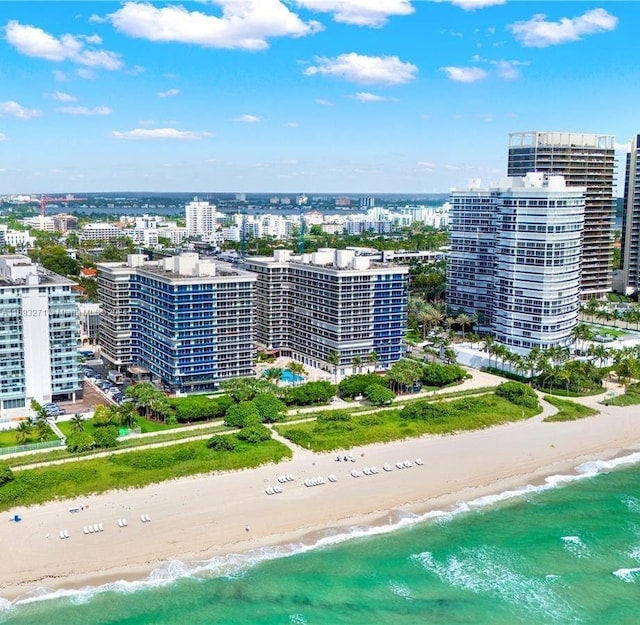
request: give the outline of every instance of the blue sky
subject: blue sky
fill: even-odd
[[[509,133],[533,129],[615,134],[623,156],[624,145],[640,128],[636,105],[640,98],[637,27],[640,22],[640,2],[539,2],[488,0],[209,0],[180,2],[123,2],[0,2],[0,194],[115,191],[286,192],[328,193],[445,192],[476,177],[490,183],[505,174]]]

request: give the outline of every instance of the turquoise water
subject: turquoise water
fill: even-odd
[[[283,369],[280,376],[280,381],[286,383],[290,383],[288,384],[300,382],[304,380],[303,376],[298,375],[287,369]],[[265,373],[269,373],[269,370],[266,370]]]
[[[461,506],[454,512],[426,520],[395,514],[404,528],[380,535],[381,529],[361,528],[352,532],[365,536],[337,544],[270,560],[272,552],[255,553],[251,558],[229,558],[207,564],[210,571],[168,583],[162,581],[181,572],[177,562],[155,574],[155,587],[124,584],[119,592],[86,592],[4,609],[4,621],[11,624],[84,625],[303,625],[347,624],[396,625],[436,624],[537,625],[628,625],[640,623],[640,469],[637,465],[607,472],[615,463],[591,463],[580,468],[584,476],[577,480],[557,478],[542,488],[529,488],[519,495],[487,498]]]

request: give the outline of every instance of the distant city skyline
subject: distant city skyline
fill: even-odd
[[[626,143],[639,131],[633,103],[640,91],[634,48],[640,4],[631,2],[507,2],[497,0],[204,0],[196,2],[2,2],[0,13],[0,194],[86,192],[286,192],[371,194],[396,193],[444,193],[479,177],[486,185],[506,176],[509,133],[532,130],[567,131],[616,135],[618,155],[618,196],[622,196]]]

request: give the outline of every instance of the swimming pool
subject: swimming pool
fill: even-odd
[[[280,381],[284,383],[291,384],[300,382],[304,380],[303,376],[298,375],[287,369],[283,369],[280,376]],[[265,373],[269,373],[268,369]]]

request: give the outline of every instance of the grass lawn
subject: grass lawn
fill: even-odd
[[[571,421],[599,414],[598,411],[569,400],[563,399],[546,395],[543,399],[560,410],[557,414],[544,418],[544,422],[552,422]]]
[[[604,393],[605,389],[604,387],[598,387],[600,388],[585,391],[580,393],[564,390],[566,389],[551,389],[539,388],[538,390],[549,394],[554,396],[565,397],[585,397],[597,395]]]
[[[4,430],[0,431],[0,447],[11,447],[19,445],[16,438],[16,431],[12,429],[10,430]],[[32,434],[22,444],[30,444],[42,442],[38,437],[34,427]],[[56,441],[59,438],[49,429],[49,434],[44,442]]]
[[[185,426],[179,425],[169,425],[145,419],[141,417],[137,419],[137,423],[140,428],[142,433],[157,432],[183,428]],[[57,424],[61,431],[67,436],[72,433],[72,425],[70,421],[60,421]],[[93,419],[84,420],[84,431],[92,435],[95,433],[95,427],[93,423]]]
[[[290,425],[277,426],[276,430],[292,442],[315,451],[327,451],[421,436],[427,434],[450,434],[466,430],[480,429],[496,425],[528,418],[539,413],[541,409],[528,409],[517,406],[493,394],[489,394],[479,397],[471,397],[444,403],[451,414],[447,417],[429,420],[425,419],[408,419],[400,416],[401,409],[388,409],[368,415],[353,415],[348,421],[319,421]]]
[[[137,488],[174,478],[215,471],[245,469],[291,457],[291,449],[273,439],[255,444],[241,443],[235,451],[213,451],[206,446],[206,440],[182,444],[153,450],[139,451],[41,468],[14,472],[15,479],[0,488],[0,509],[5,510],[11,507],[32,505],[60,498],[69,498],[123,488]]]
[[[640,386],[635,384],[627,387],[625,392],[626,393],[607,398],[601,402],[605,405],[620,406],[627,406],[640,404]]]

